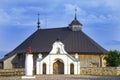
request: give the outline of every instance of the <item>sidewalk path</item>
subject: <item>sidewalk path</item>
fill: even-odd
[[[120,80],[120,76],[88,76],[74,75],[39,75],[38,77],[37,75],[35,79],[21,79],[21,77],[0,77],[0,80]]]

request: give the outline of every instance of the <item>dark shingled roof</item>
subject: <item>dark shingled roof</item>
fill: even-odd
[[[33,53],[44,52],[50,52],[52,48],[52,44],[58,39],[65,45],[65,49],[67,52],[71,52],[86,53],[92,53],[99,54],[108,53],[108,51],[103,48],[89,37],[83,32],[81,31],[83,30],[77,31],[73,31],[68,27],[63,27],[65,28],[61,28],[45,29],[39,29],[35,32],[21,44],[12,51],[6,55],[7,56],[3,58],[5,59],[17,53],[25,53],[27,52],[27,48],[30,47],[31,47]]]
[[[33,53],[40,52],[50,52],[52,48],[52,44],[56,41],[56,39],[60,38],[59,39],[65,46],[65,50],[68,52],[72,52],[87,53],[108,53],[106,52],[108,51],[103,48],[98,44],[90,38],[83,32],[81,30],[79,31],[73,31],[71,30],[67,27],[63,28],[59,28],[49,29],[39,29],[34,33],[27,39],[15,49],[10,53],[24,53],[26,52],[28,47],[31,46],[32,50]]]

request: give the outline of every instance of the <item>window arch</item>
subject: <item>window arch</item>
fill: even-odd
[[[43,74],[46,74],[46,63],[43,63]]]
[[[70,65],[70,74],[74,74],[74,64],[72,62]]]

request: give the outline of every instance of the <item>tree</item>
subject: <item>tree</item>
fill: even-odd
[[[120,52],[117,50],[110,50],[108,54],[105,58],[106,62],[107,62],[107,66],[112,67],[116,67],[120,65]]]

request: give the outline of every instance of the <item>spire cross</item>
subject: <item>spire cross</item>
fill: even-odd
[[[76,13],[77,13],[77,9],[75,7],[75,20],[77,20]]]
[[[37,24],[38,30],[40,27],[40,23],[39,16],[40,14],[38,12],[38,20]]]

